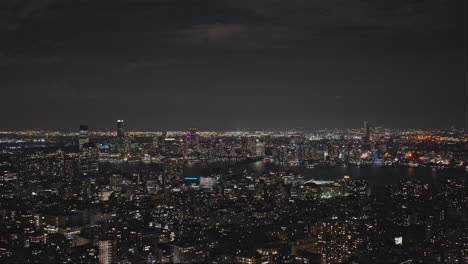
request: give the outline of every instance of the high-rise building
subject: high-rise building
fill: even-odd
[[[124,122],[124,120],[117,120],[117,137],[115,143],[116,149],[118,154],[119,153],[121,157],[121,158],[125,158],[128,156],[129,146],[129,140],[126,136]]]
[[[117,120],[117,137],[124,137],[125,135],[125,133],[124,120]]]
[[[99,264],[111,264],[116,262],[117,260],[117,252],[116,241],[114,240],[100,240],[99,243]]]
[[[347,262],[351,255],[350,247],[351,241],[351,236],[348,223],[344,221],[334,220],[327,220],[318,223],[317,229],[318,247],[318,253],[322,255],[322,263],[342,263]]]
[[[99,159],[99,151],[95,143],[87,143],[85,144],[84,144],[80,151],[79,166],[81,175],[87,177],[96,177],[98,173],[99,167],[98,169]]]
[[[115,173],[110,176],[110,186],[112,190],[116,191],[121,190],[123,182],[123,176],[119,173]]]
[[[257,138],[255,146],[255,156],[259,157],[263,157],[265,154],[265,144],[259,140]]]
[[[199,152],[199,136],[197,133],[197,132],[196,128],[190,128],[190,132],[186,135],[186,145],[185,147],[187,155],[191,156],[193,155],[197,155]]]
[[[363,124],[363,139],[364,143],[369,143],[370,139],[370,125],[368,121],[364,121]]]
[[[191,246],[183,246],[173,245],[172,248],[172,257],[173,263],[200,263],[205,262],[206,258],[206,254],[207,255],[205,251],[200,248],[202,247],[190,245]]]
[[[80,125],[78,138],[79,140],[79,146],[80,152],[84,144],[89,143],[89,129],[88,125]]]
[[[146,189],[148,194],[155,194],[161,189],[158,181],[156,180],[148,180],[144,183],[146,183]]]
[[[192,144],[197,151],[198,151],[199,139],[199,135],[197,133],[197,129],[195,128],[190,128],[190,134],[192,135],[191,140],[192,138]]]

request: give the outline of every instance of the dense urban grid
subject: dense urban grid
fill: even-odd
[[[186,131],[140,132],[126,131],[124,120],[117,120],[116,131],[98,132],[83,124],[75,132],[32,131],[9,131],[0,133],[0,263],[240,263],[468,263],[468,245],[466,180],[468,171],[467,136],[464,131],[453,128],[442,130],[386,129],[365,121],[360,129],[331,129],[303,131],[208,132],[191,128]],[[384,170],[402,170],[400,174],[378,182]],[[374,172],[370,176],[348,175],[349,169]],[[422,177],[415,177],[416,170],[422,170]],[[319,170],[325,172],[318,177],[312,173]]]

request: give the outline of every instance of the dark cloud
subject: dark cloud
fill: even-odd
[[[154,63],[150,61],[131,61],[133,62],[129,62],[119,65],[118,66],[113,68],[113,71],[119,73],[127,73],[136,71],[148,68],[154,66]]]
[[[209,43],[218,41],[228,39],[243,32],[247,30],[247,28],[245,25],[237,24],[223,24],[215,23],[217,24],[212,24],[196,25],[189,28],[181,31],[181,35],[184,40],[190,43],[199,44]]]
[[[258,0],[254,1],[242,0],[225,0],[231,7],[236,8],[249,10],[264,18],[267,23],[287,24],[293,27],[302,27],[306,28],[315,27],[342,27],[344,28],[356,26],[366,29],[376,27],[382,27],[393,30],[409,30],[415,32],[423,31],[428,32],[442,28],[459,27],[462,25],[453,22],[462,22],[462,18],[458,17],[458,21],[451,19],[449,13],[463,6],[463,1],[459,0],[449,1],[434,0],[422,1],[414,0],[416,1],[397,0],[393,1],[377,0],[358,1],[348,0],[328,0],[314,1],[292,0],[285,1],[279,0]]]
[[[19,56],[15,56],[1,55],[0,53],[0,67],[8,67],[21,66],[34,65],[39,66],[43,64],[54,64],[62,62],[62,58],[55,56],[45,56],[38,54],[23,54]]]
[[[40,16],[46,14],[49,7],[54,4],[57,0],[2,0],[0,3],[0,32],[5,32],[14,31],[18,29],[22,24],[26,20],[34,16]]]
[[[363,118],[373,119],[389,126],[442,126],[461,123],[463,118],[463,98],[457,95],[464,92],[463,1],[459,0],[359,0],[140,0],[2,0],[0,4],[0,66],[2,70],[0,85],[10,100],[0,105],[1,112],[17,109],[2,125],[9,127],[51,126],[59,128],[85,122],[99,126],[119,117],[132,121],[136,128],[182,128],[193,125],[202,128],[229,128],[233,125],[247,127],[300,126],[304,127],[337,126],[357,126]]]

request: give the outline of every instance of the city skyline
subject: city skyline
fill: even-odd
[[[98,129],[108,128],[111,120],[123,118],[139,129],[182,129],[188,127],[203,127],[207,129],[243,129],[304,127],[309,128],[334,127],[354,127],[363,120],[380,121],[386,127],[429,127],[465,126],[465,91],[464,2],[460,0],[450,1],[374,1],[370,2],[344,1],[277,1],[268,5],[264,0],[248,1],[166,1],[162,0],[88,1],[22,1],[2,0],[0,68],[4,73],[0,81],[6,100],[0,107],[7,114],[2,121],[1,129],[17,129],[40,128],[55,129],[72,128],[78,123],[86,123]]]
[[[220,129],[194,128],[181,126],[177,128],[171,129],[160,127],[153,129],[141,129],[137,127],[126,127],[125,130],[129,133],[155,133],[172,132],[183,133],[188,132],[192,129],[197,129],[197,131],[205,133],[246,132],[292,132],[301,132],[342,130],[344,131],[349,130],[364,129],[363,124],[367,122],[373,127],[377,127],[381,129],[398,130],[419,130],[423,131],[444,130],[455,130],[464,131],[464,126],[459,127],[452,125],[444,127],[388,127],[379,123],[371,122],[367,120],[363,120],[362,122],[355,124],[351,127],[307,127],[303,126],[283,128],[276,127],[268,128],[246,128]],[[114,127],[110,126],[103,126],[93,127],[84,123],[82,123],[77,126],[80,128],[78,132],[76,127],[47,129],[43,128],[36,128],[4,129],[0,130],[0,132],[6,133],[11,132],[25,132],[30,131],[41,132],[52,132],[75,133],[79,135],[81,133],[81,129],[84,125],[88,129],[88,133],[107,133],[112,132],[116,134],[120,133],[115,129],[115,122]]]
[[[183,263],[239,264],[442,263],[453,264],[468,263],[468,103],[467,0],[53,0],[0,0],[0,113],[0,263],[178,264]]]
[[[194,127],[174,133],[130,133],[126,120],[116,119],[112,132],[94,133],[91,126],[81,124],[71,133],[50,133],[42,131],[0,132],[0,262],[5,263],[234,263],[381,263],[383,258],[389,263],[466,263],[465,239],[468,214],[466,203],[466,177],[468,172],[467,137],[463,130],[447,130],[386,129],[365,121],[360,129],[323,130],[307,133],[273,131],[204,133]]]

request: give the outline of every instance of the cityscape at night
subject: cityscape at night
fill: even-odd
[[[129,132],[124,120],[117,120],[115,131],[98,132],[87,125],[77,126],[76,132],[36,131],[0,132],[1,162],[0,188],[1,204],[0,258],[5,263],[41,262],[46,263],[438,263],[466,263],[466,227],[467,215],[466,177],[468,173],[467,138],[463,130],[457,128],[434,130],[386,129],[365,121],[360,129],[335,129],[306,131],[231,131],[221,132],[199,131],[194,127],[185,131]]]
[[[177,263],[244,264],[360,264],[468,263],[468,73],[466,0],[53,0],[0,0],[0,263],[167,264]]]

